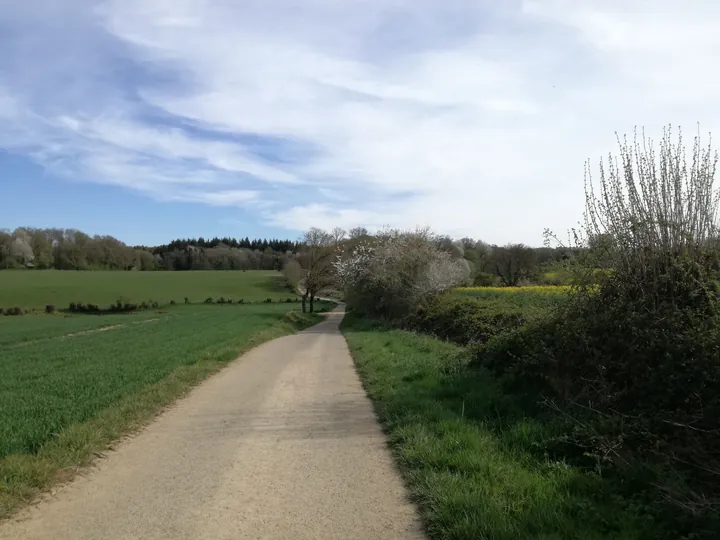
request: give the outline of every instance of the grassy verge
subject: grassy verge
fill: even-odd
[[[625,501],[597,476],[543,456],[543,442],[552,436],[552,428],[523,415],[511,396],[503,394],[495,380],[489,374],[467,369],[467,356],[462,348],[423,335],[386,329],[348,315],[343,324],[343,329],[365,387],[387,432],[391,446],[414,499],[419,505],[431,538],[448,540],[585,539],[637,540],[663,538],[662,534],[641,511]]]
[[[284,315],[275,313],[280,306],[263,308],[266,312],[258,314],[264,320],[248,332],[238,331],[235,319],[236,332],[227,332],[224,339],[217,339],[193,350],[191,356],[181,359],[154,381],[138,379],[137,384],[118,386],[118,398],[109,405],[101,407],[99,403],[86,420],[66,424],[32,451],[10,453],[0,456],[0,519],[7,517],[20,505],[30,501],[39,493],[55,483],[71,479],[79,468],[90,463],[95,456],[108,449],[120,438],[145,424],[161,410],[202,380],[220,369],[243,352],[266,341],[306,328],[320,321],[321,315],[291,312]],[[62,383],[67,387],[78,384],[87,389],[91,381],[84,377],[92,371],[88,363],[72,359],[63,366],[63,372],[75,371]],[[42,416],[47,412],[44,407],[37,410],[38,415],[30,416],[31,410],[21,411],[27,413],[24,420],[37,430],[27,429],[26,440],[31,441],[49,420]],[[97,380],[126,382],[134,372],[121,371],[116,373],[109,369]],[[218,327],[217,312],[227,316],[228,311],[222,308],[204,308],[205,316],[213,309],[216,313],[204,319],[211,325]],[[6,420],[15,427],[6,431],[17,438],[18,428],[22,431],[25,426],[17,423],[17,414],[8,414]],[[124,327],[117,332],[124,331],[136,348],[142,343],[142,337]],[[89,394],[75,398],[82,409],[96,395]],[[116,364],[113,359],[99,358],[98,364],[102,370]],[[106,339],[112,332],[82,336],[86,340]],[[16,373],[9,361],[0,363],[10,373]],[[170,321],[167,329],[174,332],[181,328]],[[32,354],[32,346],[22,348],[24,354]],[[198,337],[203,332],[196,330],[189,334]],[[116,334],[108,344],[118,344]],[[28,387],[27,392],[38,394],[35,389]],[[142,358],[129,358],[137,363]],[[35,358],[28,356],[27,361],[32,362]],[[159,335],[156,327],[151,333]],[[196,328],[197,320],[190,324]]]

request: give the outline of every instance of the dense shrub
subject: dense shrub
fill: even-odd
[[[406,325],[410,328],[434,335],[439,338],[452,341],[463,345],[473,343],[484,343],[494,336],[522,326],[526,321],[526,314],[516,306],[498,303],[487,303],[468,298],[457,297],[446,295],[432,300],[418,309],[412,316],[407,319]]]
[[[53,305],[46,305],[45,309],[45,313],[48,314],[54,314],[56,311],[56,307]]]
[[[204,303],[207,304],[213,304],[214,302],[214,300],[210,297],[209,297],[205,299]]]
[[[264,301],[264,303],[272,303],[272,298],[266,298]]]
[[[12,307],[14,308],[9,308],[5,310],[5,315],[8,316],[20,316],[24,315],[24,312],[22,308],[18,307]]]
[[[593,458],[598,466],[632,476],[641,472],[658,488],[662,499],[676,502],[697,520],[715,518],[720,492],[720,318],[716,312],[717,295],[713,288],[701,286],[708,283],[706,271],[694,261],[683,257],[676,260],[665,271],[665,277],[653,284],[618,273],[608,279],[595,294],[578,294],[561,314],[497,337],[476,352],[476,362],[501,375],[509,389],[540,395],[570,419],[565,440]]]
[[[190,301],[188,297],[185,297],[184,299],[184,303],[186,304],[190,304]]]
[[[686,167],[683,146],[672,144],[666,134],[657,160],[650,143],[621,144],[621,168],[611,160],[606,171],[601,168],[601,185],[598,197],[589,186],[586,227],[580,236],[589,248],[584,264],[587,271],[576,273],[574,293],[561,309],[545,319],[491,339],[487,345],[475,350],[475,362],[500,375],[507,386],[543,400],[567,425],[560,440],[580,458],[591,458],[597,470],[620,475],[625,486],[637,485],[652,489],[660,500],[682,510],[679,515],[662,513],[659,518],[672,520],[680,538],[717,538],[720,534],[720,315],[717,310],[719,297],[713,274],[717,261],[717,195],[712,186],[717,156],[695,144],[691,168]]]
[[[171,300],[170,303],[170,305],[174,305],[172,306],[176,305],[176,302],[173,300]]]

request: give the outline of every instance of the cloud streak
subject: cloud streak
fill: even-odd
[[[499,2],[460,0],[328,1],[249,0],[240,4],[215,0],[111,0],[103,2],[56,0],[52,22],[9,4],[7,22],[0,23],[0,44],[16,60],[0,59],[0,147],[31,156],[51,171],[82,180],[125,186],[158,199],[238,208],[262,223],[298,231],[311,226],[432,226],[443,233],[478,236],[497,243],[515,240],[537,243],[545,226],[561,229],[574,225],[582,213],[582,172],[584,160],[612,150],[613,133],[644,123],[653,131],[668,122],[711,130],[716,126],[719,79],[710,68],[720,46],[711,26],[720,19],[720,8],[710,1],[641,3],[549,0]]]

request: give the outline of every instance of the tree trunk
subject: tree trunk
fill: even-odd
[[[314,298],[315,298],[314,294],[310,296],[310,310],[309,308],[310,313],[313,313],[314,309]]]
[[[306,291],[302,296],[302,312],[305,313],[306,311],[306,302],[308,294]]]

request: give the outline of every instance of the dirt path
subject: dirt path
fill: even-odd
[[[307,540],[346,539],[370,540],[424,538],[416,513],[409,503],[374,415],[356,374],[345,342],[338,329],[341,313],[331,313],[326,321],[298,335],[285,337],[260,346],[194,390],[140,434],[122,444],[94,469],[6,524],[0,524],[0,539],[84,540],[227,539]]]

